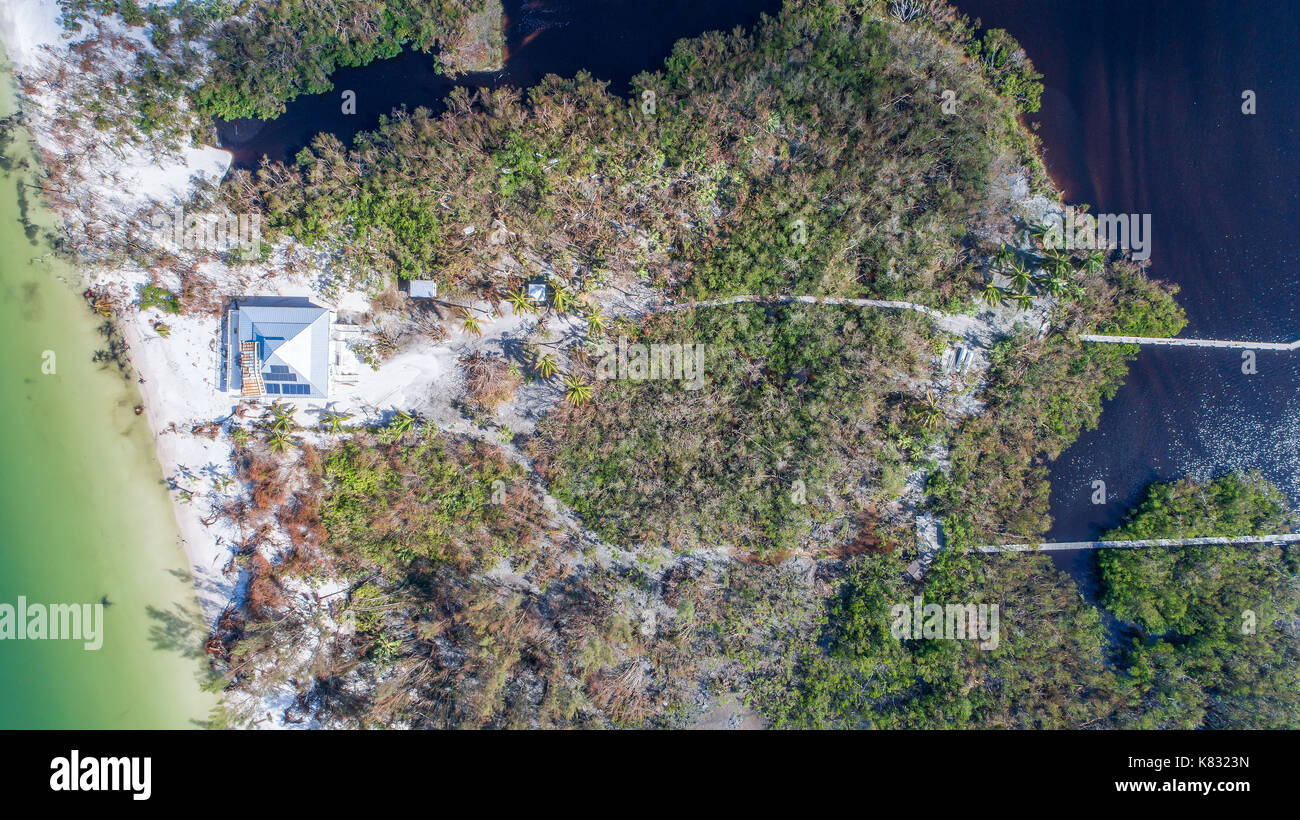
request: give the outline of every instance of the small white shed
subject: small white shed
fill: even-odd
[[[436,298],[438,294],[438,288],[437,283],[433,280],[411,280],[409,294],[411,298]]]

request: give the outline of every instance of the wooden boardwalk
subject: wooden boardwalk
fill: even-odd
[[[882,308],[883,309],[912,311],[940,319],[951,317],[947,314],[924,305],[902,301],[839,297],[794,296],[790,295],[765,296],[757,295],[742,295],[725,298],[678,303],[668,303],[655,308],[655,312],[673,312],[746,303],[765,304],[788,304],[797,303]]]
[[[1300,532],[1262,536],[1214,537],[1179,539],[1124,540],[993,545],[972,547],[969,551],[984,553],[1017,552],[1044,552],[1074,550],[1117,548],[1124,549],[1151,547],[1186,547],[1190,546],[1276,544],[1300,542]]]
[[[902,301],[836,297],[743,295],[726,298],[680,303],[669,303],[653,308],[657,312],[671,312],[744,303],[773,304],[804,303],[878,308],[882,309],[912,311],[940,320],[957,321],[969,318],[951,315],[924,305]],[[1080,341],[1095,343],[1205,348],[1242,349],[1287,352],[1300,350],[1300,339],[1290,343],[1237,340],[1124,336],[1093,334],[1079,334]]]
[[[1096,343],[1129,344],[1180,347],[1221,348],[1280,351],[1284,352],[1300,350],[1300,340],[1290,343],[1244,341],[1234,340],[1117,336],[1090,334],[1080,334],[1080,341]]]

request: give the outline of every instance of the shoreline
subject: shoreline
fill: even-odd
[[[205,631],[187,548],[172,499],[158,486],[164,476],[154,431],[131,411],[144,396],[127,378],[131,367],[119,332],[105,340],[102,317],[86,313],[81,271],[46,241],[62,222],[43,197],[33,199],[29,187],[41,174],[30,128],[17,116],[7,130],[5,179],[12,185],[3,203],[5,260],[0,266],[8,294],[6,317],[13,333],[0,365],[7,388],[3,410],[9,447],[19,468],[6,475],[1,517],[7,528],[3,560],[4,596],[103,607],[103,641],[89,652],[75,644],[4,644],[6,667],[12,672],[2,684],[4,722],[11,728],[184,728],[203,724],[216,700],[196,683],[208,666],[192,638]],[[16,87],[0,88],[0,106],[7,117],[21,111]],[[48,356],[49,368],[34,367]]]
[[[155,456],[168,490],[199,606],[210,628],[234,599],[245,578],[243,571],[225,572],[239,547],[254,534],[214,510],[214,504],[247,497],[247,487],[232,473],[234,444],[221,425],[242,409],[252,407],[254,419],[268,402],[248,402],[236,394],[218,391],[216,382],[222,314],[232,300],[254,297],[305,297],[332,312],[332,319],[343,325],[369,313],[371,295],[357,289],[323,293],[318,271],[300,270],[279,245],[268,262],[235,267],[210,259],[190,260],[192,272],[205,288],[206,306],[175,315],[138,305],[139,288],[151,282],[150,273],[129,264],[110,267],[80,261],[73,265],[80,290],[93,289],[116,304],[112,320],[125,345],[124,359],[137,379],[136,388],[154,443]],[[63,157],[75,151],[83,174],[74,191],[99,207],[91,215],[102,220],[129,219],[151,203],[182,208],[196,190],[196,175],[220,183],[232,166],[232,152],[202,144],[180,148],[180,156],[157,156],[140,147],[86,159],[107,141],[96,132],[79,148],[56,140],[52,120],[62,108],[45,90],[30,96],[16,89],[18,108],[36,145]],[[284,399],[296,414],[308,441],[317,437],[315,419],[301,418],[330,408],[352,413],[355,424],[377,423],[399,409],[426,413],[441,424],[459,417],[451,408],[462,386],[455,377],[455,358],[522,329],[528,318],[508,315],[484,322],[482,339],[456,339],[393,354],[377,372],[362,365],[324,399]],[[14,75],[38,72],[47,61],[65,59],[69,52],[56,0],[13,0],[0,10],[0,43],[11,56],[10,69]],[[170,270],[152,278],[177,291],[177,276]],[[170,327],[166,338],[155,330],[157,321]],[[50,208],[65,227],[67,215]],[[508,421],[527,426],[523,416]],[[100,21],[112,30],[114,21]]]
[[[137,381],[135,385],[154,444],[154,456],[165,481],[181,467],[186,453],[180,441],[167,442],[169,425],[182,421],[164,416],[166,382],[157,362],[151,362],[145,352],[146,342],[139,324],[145,313],[137,312],[135,318],[125,311],[111,318],[125,345],[125,358]],[[209,532],[202,522],[197,507],[179,504],[169,491],[169,499],[192,578],[192,586],[205,621],[211,626],[229,601],[235,586],[221,574],[222,535]],[[62,27],[58,22],[59,8],[54,0],[12,0],[0,12],[0,43],[7,59],[5,63],[15,83],[19,74],[35,68],[45,59],[45,48],[66,48]],[[134,171],[138,181],[156,183],[151,187],[180,192],[191,188],[191,174],[211,170],[211,165],[197,167],[187,163],[161,169],[151,164],[133,167],[123,160],[123,170]],[[49,140],[32,100],[15,88],[16,109],[24,116],[24,126],[37,146],[48,146]],[[85,264],[73,263],[78,289],[92,288],[103,284]],[[228,169],[231,154],[221,150]],[[55,210],[56,219],[63,220]]]
[[[233,597],[235,585],[225,578],[222,572],[223,533],[213,537],[209,528],[204,526],[194,505],[183,505],[171,497],[171,505],[192,576],[192,585],[205,621],[212,626]],[[139,381],[150,368],[141,364],[139,351],[144,342],[135,326],[118,321],[118,326],[126,345],[126,357],[137,380],[136,387],[140,395],[145,419],[155,442],[155,455],[165,480],[182,466],[180,440],[169,447],[165,437],[169,433],[159,415],[162,399],[160,391],[161,379]]]

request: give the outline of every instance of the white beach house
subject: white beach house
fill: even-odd
[[[241,300],[233,303],[226,316],[224,378],[226,390],[247,397],[325,398],[329,392],[331,313],[305,299],[270,298]]]

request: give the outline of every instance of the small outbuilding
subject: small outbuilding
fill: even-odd
[[[411,280],[409,284],[409,296],[412,298],[436,298],[438,294],[438,286],[436,281],[432,280]]]

